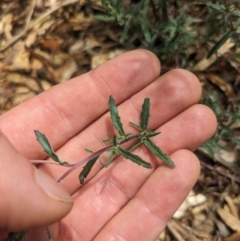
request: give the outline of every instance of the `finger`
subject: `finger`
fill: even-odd
[[[1,155],[0,160],[0,187],[1,197],[0,208],[1,212],[0,219],[0,230],[17,231],[27,229],[31,227],[42,226],[55,222],[65,216],[71,209],[73,202],[69,194],[52,179],[44,173],[38,170],[30,164],[26,158],[17,152],[3,134],[0,131],[0,151]]]
[[[0,126],[3,131],[17,149],[23,154],[30,159],[37,159],[46,157],[39,145],[35,140],[33,130],[37,129],[44,133],[51,141],[54,149],[58,148],[92,122],[108,110],[107,101],[110,95],[114,96],[117,103],[120,103],[143,88],[156,79],[159,74],[160,68],[159,62],[155,55],[145,50],[135,50],[120,56],[95,69],[64,84],[58,85],[15,108],[0,117]]]
[[[137,240],[141,241],[150,240],[154,241],[163,230],[167,222],[172,216],[188,194],[197,180],[200,168],[197,157],[189,151],[185,150],[179,150],[171,155],[172,160],[176,163],[177,168],[173,169],[170,169],[165,166],[158,167],[155,171],[129,203],[115,216],[107,224],[93,240],[95,241],[106,240],[119,240],[123,241],[125,240],[132,241]]]
[[[142,102],[145,97],[150,97],[151,105],[149,127],[151,129],[155,129],[163,124],[190,106],[198,102],[201,94],[201,87],[197,78],[189,72],[184,70],[173,70],[164,75],[120,105],[118,107],[123,125],[127,132],[136,133],[136,130],[129,125],[129,121],[131,121],[138,124],[141,110]],[[57,151],[58,155],[64,160],[72,162],[76,162],[87,156],[87,154],[84,150],[85,147],[95,151],[105,146],[105,145],[102,141],[113,137],[114,131],[110,122],[109,112],[91,125],[84,129],[81,133],[77,135]],[[79,186],[78,176],[81,166],[76,172],[72,174],[65,180],[63,184],[72,194]],[[42,168],[52,176],[57,179],[66,171],[66,169],[49,166],[45,166]],[[94,167],[89,176],[90,177],[94,175],[102,167],[98,162]]]
[[[154,169],[146,169],[135,164],[119,156],[108,168],[104,168],[99,172],[86,184],[74,194],[75,204],[71,212],[62,223],[64,230],[69,229],[73,236],[79,234],[82,240],[90,240],[105,226],[109,219],[115,216],[119,211],[138,191],[149,177],[154,171]],[[181,148],[186,148],[193,149],[205,142],[214,132],[216,128],[216,119],[212,111],[205,106],[199,105],[194,105],[162,126],[157,131],[162,130],[162,133],[154,138],[153,142],[165,152],[170,154]],[[152,155],[143,148],[139,147],[133,152],[140,156],[146,161],[151,162],[155,168],[163,167],[168,169],[167,165],[162,165],[159,160]],[[174,129],[174,125],[179,122],[189,127],[187,128]],[[169,168],[170,172],[180,168],[179,163],[174,160],[176,169]],[[75,224],[77,219],[81,219],[84,217],[80,226]],[[174,148],[171,148],[172,141],[174,144]],[[170,143],[168,137],[172,137]],[[197,125],[199,128],[192,128]],[[171,182],[172,178],[167,181]],[[183,135],[187,138],[182,138]],[[167,133],[165,129],[169,131]]]

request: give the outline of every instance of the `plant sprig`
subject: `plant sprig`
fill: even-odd
[[[140,118],[140,125],[130,122],[131,125],[136,128],[139,132],[134,134],[125,132],[121,121],[115,101],[111,95],[109,101],[110,116],[114,127],[120,136],[113,135],[113,137],[106,141],[110,144],[95,152],[88,149],[85,150],[90,154],[81,160],[73,164],[69,164],[68,162],[62,160],[54,151],[50,143],[45,135],[38,130],[34,130],[37,140],[43,148],[44,152],[54,161],[52,162],[46,161],[46,164],[56,164],[70,168],[59,178],[58,182],[60,183],[69,175],[75,170],[79,167],[85,164],[79,174],[79,182],[83,185],[85,180],[91,171],[94,165],[104,152],[110,152],[109,156],[105,165],[107,168],[115,159],[116,154],[122,156],[127,159],[145,168],[152,168],[152,164],[143,160],[140,156],[132,153],[133,149],[134,149],[141,144],[145,145],[152,153],[154,155],[160,159],[169,166],[173,168],[175,166],[171,159],[158,147],[149,139],[161,133],[148,129],[148,124],[150,116],[150,99],[145,97],[142,107]],[[11,241],[15,240],[24,241],[27,231],[21,231],[23,232],[11,233],[6,240]],[[138,140],[127,150],[122,148],[121,145],[132,140]],[[51,240],[51,236],[49,230],[47,230],[48,234],[49,240]],[[44,161],[39,161],[39,163],[44,163]],[[37,163],[36,161],[33,163]]]
[[[68,175],[80,166],[86,163],[79,175],[79,180],[82,185],[84,182],[94,165],[104,152],[108,151],[110,153],[107,162],[105,166],[109,166],[114,160],[115,155],[118,154],[135,163],[146,168],[152,168],[152,164],[145,161],[137,155],[132,153],[132,150],[135,149],[136,143],[129,148],[129,150],[126,150],[119,146],[125,143],[134,139],[137,139],[137,145],[144,144],[153,154],[164,162],[170,167],[174,167],[174,164],[170,158],[158,147],[150,140],[150,138],[159,134],[161,134],[152,130],[147,129],[150,116],[150,99],[145,97],[142,107],[140,118],[140,125],[131,122],[129,123],[141,132],[134,134],[130,133],[126,134],[122,125],[121,120],[114,98],[110,95],[109,102],[110,116],[114,127],[119,135],[107,140],[111,144],[95,152],[91,151],[91,154],[74,164],[69,164],[68,162],[61,160],[53,150],[46,136],[37,130],[34,131],[38,141],[50,158],[51,158],[60,165],[71,168],[66,172],[59,178],[58,182],[62,182]]]

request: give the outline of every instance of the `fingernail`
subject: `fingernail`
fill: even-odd
[[[47,195],[56,200],[69,203],[73,203],[73,199],[72,198],[60,185],[61,184],[55,183],[57,182],[50,177],[50,176],[36,168],[34,168],[35,175],[35,179],[39,186],[44,190]]]

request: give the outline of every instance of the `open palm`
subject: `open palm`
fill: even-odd
[[[15,230],[32,228],[27,240],[47,240],[45,229],[36,227],[50,225],[51,233],[54,241],[114,241],[154,241],[164,228],[168,220],[172,216],[189,192],[197,180],[200,168],[197,157],[191,152],[212,136],[216,128],[216,118],[208,107],[198,104],[201,94],[201,86],[196,77],[188,71],[177,69],[171,71],[159,77],[160,65],[156,57],[150,52],[143,50],[135,50],[122,55],[87,73],[63,84],[58,85],[13,109],[0,117],[0,127],[5,136],[0,135],[0,190],[5,194],[0,201],[0,230]],[[123,125],[128,132],[137,132],[127,123],[131,121],[138,124],[142,103],[145,97],[149,97],[151,104],[151,115],[148,128],[162,132],[152,140],[166,153],[170,156],[177,168],[172,169],[158,160],[142,147],[137,148],[134,152],[153,165],[154,169],[145,169],[119,156],[108,168],[103,168],[100,163],[96,163],[84,185],[80,186],[78,176],[81,168],[74,172],[63,181],[62,185],[72,197],[74,201],[74,206],[64,191],[48,195],[40,189],[34,178],[34,167],[26,160],[39,159],[43,160],[47,158],[41,147],[36,140],[33,130],[38,129],[47,136],[58,155],[63,159],[71,163],[79,161],[88,154],[83,149],[97,150],[106,145],[101,141],[112,137],[114,132],[108,112],[108,99],[111,94],[116,101]],[[37,167],[57,180],[66,170],[66,168],[53,165],[40,165]],[[62,195],[62,200],[55,195]],[[11,141],[12,145],[7,141],[6,137]]]

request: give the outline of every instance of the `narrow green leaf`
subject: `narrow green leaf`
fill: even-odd
[[[112,143],[113,142],[113,138],[109,139],[103,140],[104,143]]]
[[[151,131],[152,132],[148,131],[146,134],[146,137],[149,138],[159,135],[161,132],[157,132]]]
[[[217,52],[217,51],[230,37],[232,33],[231,29],[230,31],[225,34],[213,47],[209,52],[207,56],[207,58],[210,58],[213,54]]]
[[[129,122],[132,126],[141,131],[142,131],[142,128],[136,124],[132,122]]]
[[[113,146],[117,146],[117,138],[114,134],[113,139]]]
[[[102,159],[100,155],[99,160],[100,164],[104,167],[106,167],[106,166],[102,161]]]
[[[110,96],[109,101],[110,114],[112,121],[113,125],[118,132],[121,136],[125,136],[125,133],[123,129],[122,123],[121,123],[117,108],[114,100],[112,96]]]
[[[108,167],[112,162],[114,160],[115,154],[116,152],[114,148],[111,153],[105,166],[106,167]]]
[[[94,152],[92,150],[85,148],[84,150],[87,152],[92,154]]]
[[[43,148],[45,153],[47,153],[48,156],[52,158],[55,162],[57,162],[62,165],[67,164],[68,164],[68,163],[60,159],[57,155],[53,150],[50,143],[49,142],[46,136],[37,130],[34,130],[34,132],[37,138],[37,140]]]
[[[172,161],[166,154],[161,151],[159,147],[156,146],[151,140],[147,139],[146,140],[145,138],[144,143],[149,149],[153,154],[159,158],[169,166],[171,167],[175,167],[174,163]]]
[[[151,34],[149,30],[146,26],[142,25],[141,24],[142,31],[144,36],[147,43],[151,43],[152,37],[151,39]]]
[[[119,43],[124,43],[125,39],[126,40],[129,30],[131,22],[132,19],[130,17],[126,22],[123,30],[122,33],[121,37],[119,41],[121,42]],[[119,23],[119,20],[118,21]],[[124,25],[124,22],[123,23]],[[121,27],[121,24],[120,25]]]
[[[141,140],[138,140],[136,143],[131,146],[128,150],[130,152],[137,148],[138,146],[142,144]]]
[[[108,9],[109,1],[105,0],[101,0],[101,3],[105,9]]]
[[[143,9],[143,13],[142,11],[143,16],[147,17],[148,12],[149,8],[150,2],[149,0],[144,0],[143,2],[142,0],[143,6],[142,5]]]
[[[95,15],[94,17],[98,20],[108,22],[116,20],[115,19],[115,17],[113,16],[98,14],[100,15]]]
[[[145,98],[143,103],[142,108],[141,117],[140,126],[142,130],[146,130],[147,128],[148,123],[150,115],[150,100],[149,98]]]
[[[136,155],[130,152],[125,150],[120,147],[118,147],[117,150],[118,153],[123,156],[127,159],[128,159],[134,162],[134,163],[138,163],[137,164],[146,168],[152,168],[152,164],[149,163],[144,161],[143,159]]]
[[[81,184],[84,184],[84,180],[87,176],[91,170],[93,166],[99,157],[100,156],[97,156],[95,157],[89,161],[87,163],[83,168],[79,175],[79,180]]]

